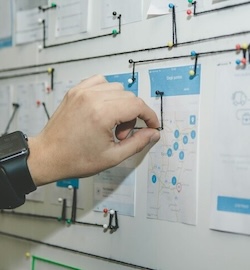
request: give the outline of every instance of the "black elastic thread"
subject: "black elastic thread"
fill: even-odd
[[[72,59],[53,62],[49,63],[45,63],[36,65],[32,65],[19,67],[4,69],[0,69],[0,73],[4,72],[8,72],[20,70],[27,69],[42,67],[47,66],[64,64],[83,61],[98,59],[107,57],[111,57],[129,54],[133,53],[137,53],[156,50],[169,48],[167,47],[169,46],[166,45],[162,46],[147,48],[130,51],[127,51],[116,53],[101,55],[93,56],[82,58]],[[205,38],[197,40],[178,43],[178,46],[182,46],[199,43],[203,42],[207,42],[213,40],[215,40],[235,36],[249,34],[250,30],[239,32],[234,33],[217,36],[212,37],[208,38]],[[218,52],[222,52],[235,51],[235,49],[231,50],[218,51]],[[180,56],[183,57],[190,57],[190,55],[186,55],[188,56]],[[173,60],[176,57],[172,57]],[[170,59],[172,58],[167,58]]]
[[[77,40],[69,41],[61,43],[52,44],[48,45],[46,45],[46,25],[45,20],[42,21],[43,31],[43,47],[44,49],[61,46],[70,44],[84,41],[89,40],[106,37],[109,36],[113,36],[113,37],[119,34],[121,34],[121,15],[120,13],[117,17],[118,21],[119,21],[118,25],[119,29],[117,32],[113,33],[109,33],[101,35],[94,36],[86,38],[79,39]]]
[[[75,186],[73,189],[73,196],[72,205],[71,216],[71,220],[73,224],[76,222],[77,205],[77,189]]]
[[[194,75],[196,75],[197,70],[198,58],[198,54],[195,54],[195,58],[194,71]]]
[[[194,8],[193,12],[194,16],[205,14],[209,13],[223,10],[232,8],[241,6],[245,5],[250,4],[250,0],[249,2],[240,3],[227,6],[222,7],[209,10],[202,11],[200,12],[196,12],[196,9],[197,1],[194,1],[192,4]]]
[[[176,18],[176,14],[175,7],[173,4],[172,11],[172,40],[173,46],[177,46],[177,33]]]
[[[65,247],[57,245],[42,241],[30,238],[17,235],[1,231],[0,230],[0,235],[7,236],[5,237],[10,237],[16,239],[30,242],[47,246],[49,247],[58,249],[86,256],[100,260],[106,261],[112,263],[129,267],[136,269],[145,270],[157,270],[155,269],[146,267],[129,263],[122,261],[109,258],[93,254]]]
[[[14,118],[17,111],[20,106],[18,103],[12,103],[13,107],[13,111],[11,116],[8,122],[5,130],[3,134],[4,135],[8,134],[9,128]]]
[[[46,114],[48,121],[50,118],[50,116],[47,109],[45,102],[42,102],[43,107]]]

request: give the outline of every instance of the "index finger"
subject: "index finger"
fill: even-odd
[[[135,97],[127,97],[129,98],[118,100],[116,100],[114,104],[110,104],[109,109],[110,115],[113,122],[113,126],[128,122],[137,118],[137,117],[143,120],[147,126],[147,127],[151,128],[155,128],[155,129],[160,127],[160,124],[158,118],[156,114],[141,98]],[[112,101],[108,101],[106,102],[110,102],[114,103]]]

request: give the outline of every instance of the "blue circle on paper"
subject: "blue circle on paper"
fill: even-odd
[[[188,137],[185,135],[183,138],[183,143],[186,144],[188,143]]]
[[[174,133],[174,137],[177,138],[178,138],[180,134],[179,130],[175,130]]]
[[[197,131],[193,130],[191,132],[191,138],[194,139],[196,138],[196,132]]]
[[[176,185],[177,181],[177,179],[174,175],[172,178],[172,184],[175,185]]]
[[[157,178],[156,175],[153,175],[152,178],[152,182],[155,183],[157,182]]]
[[[184,158],[184,152],[182,151],[180,151],[179,156],[180,160],[183,160]]]
[[[170,147],[167,151],[167,156],[170,157],[172,156],[172,149]]]
[[[173,146],[173,147],[175,151],[178,150],[179,146],[178,142],[175,142]]]

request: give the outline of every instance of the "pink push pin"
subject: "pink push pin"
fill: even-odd
[[[103,211],[104,214],[107,214],[109,210],[106,208],[104,208]]]
[[[192,10],[190,9],[189,8],[186,12],[188,16],[191,16],[192,14]]]

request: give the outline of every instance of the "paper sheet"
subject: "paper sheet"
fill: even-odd
[[[0,3],[0,48],[12,46],[12,5],[10,0],[1,0]]]
[[[56,1],[57,5],[55,12],[56,12],[56,19],[55,36],[58,37],[69,35],[77,34],[88,31],[87,30],[88,14],[88,0],[58,0],[57,3]]]
[[[158,114],[159,119],[161,119],[161,104],[160,97],[156,96],[155,91],[159,91],[164,92],[163,101],[163,125],[164,129],[161,132],[161,140],[149,151],[148,185],[147,208],[147,218],[166,220],[194,225],[196,224],[197,192],[197,161],[198,155],[197,150],[199,109],[200,79],[200,65],[198,65],[196,75],[193,79],[189,77],[189,70],[194,67],[188,66],[149,70],[151,85],[152,106]]]
[[[101,23],[102,28],[106,28],[111,27],[118,26],[118,19],[112,15],[114,11],[118,14],[117,15],[121,14],[121,22],[122,24],[126,24],[136,22],[142,20],[142,0],[136,0],[138,1],[130,0],[104,0],[102,1],[102,5],[101,14],[102,14]]]
[[[212,191],[211,223],[210,228],[218,230],[226,231],[245,234],[250,234],[250,140],[250,91],[249,87],[250,75],[250,69],[248,64],[244,69],[236,69],[235,63],[219,64],[216,71],[217,76],[216,89],[216,94],[214,104],[214,111],[213,124],[214,136],[213,143],[214,147],[213,152],[213,168]]]
[[[40,40],[44,39],[43,38],[43,25],[38,23],[38,19],[45,19],[46,25],[46,29],[47,27],[47,13],[45,12],[39,11],[38,7],[33,9],[18,11],[17,10],[16,19],[16,44],[20,44],[32,42]]]

